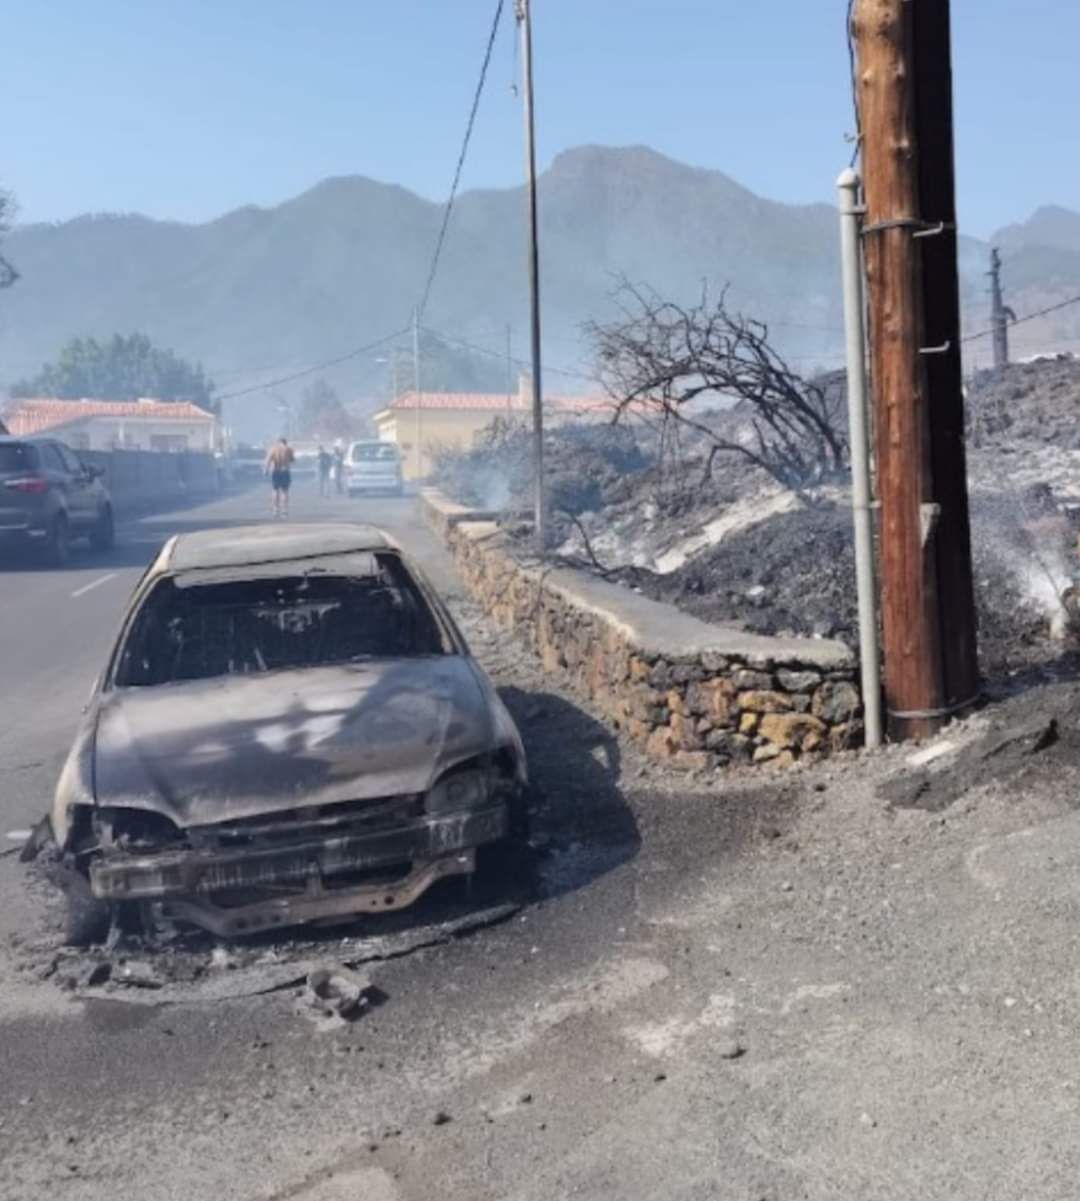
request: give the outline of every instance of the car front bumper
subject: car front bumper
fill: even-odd
[[[217,850],[185,849],[143,854],[112,851],[91,862],[89,874],[93,895],[108,901],[162,901],[167,912],[225,937],[315,921],[324,921],[364,912],[386,912],[408,906],[441,877],[474,871],[476,848],[503,838],[510,828],[505,803],[481,810],[421,819],[399,828],[373,833],[330,836],[267,848]],[[337,884],[346,873],[381,873],[378,881]],[[255,892],[255,900],[225,905],[220,894]]]

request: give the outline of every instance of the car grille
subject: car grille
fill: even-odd
[[[375,800],[351,801],[292,810],[284,813],[191,828],[186,832],[193,848],[225,850],[247,847],[251,848],[270,847],[293,843],[308,838],[328,838],[356,834],[375,833],[407,825],[423,812],[423,795],[411,794]]]

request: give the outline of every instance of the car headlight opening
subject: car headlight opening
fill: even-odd
[[[491,767],[454,769],[442,776],[428,792],[425,802],[425,809],[429,815],[440,815],[482,808],[491,800],[494,790],[494,777]]]

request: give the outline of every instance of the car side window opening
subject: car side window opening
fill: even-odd
[[[56,446],[50,443],[40,444],[40,448],[43,466],[47,469],[62,472],[66,474],[67,470]]]
[[[186,680],[357,662],[377,658],[409,658],[445,654],[451,651],[436,618],[405,567],[396,555],[375,555],[375,571],[368,575],[332,575],[312,574],[178,585],[171,577],[159,582],[143,602],[119,653],[114,683],[118,686],[151,686]]]
[[[67,447],[62,444],[56,444],[55,448],[66,470],[73,474],[82,474],[85,470],[85,466],[76,454]]]

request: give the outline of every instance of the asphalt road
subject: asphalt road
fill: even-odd
[[[540,795],[541,885],[538,896],[503,920],[428,946],[448,914],[484,910],[491,897],[433,902],[398,924],[392,945],[373,924],[311,944],[223,948],[191,988],[64,990],[50,964],[56,949],[49,894],[11,854],[0,857],[0,1198],[145,1201],[555,1201],[798,1201],[1057,1201],[1074,1195],[1080,1166],[1077,993],[1080,768],[1066,761],[1049,776],[984,781],[941,814],[889,808],[875,790],[882,777],[906,770],[903,748],[801,772],[683,779],[649,767],[458,597],[449,561],[418,521],[412,501],[328,502],[299,490],[293,516],[362,515],[392,529],[450,596],[473,644],[520,722]],[[43,810],[84,698],[136,576],[171,529],[260,518],[266,497],[255,493],[126,528],[115,555],[79,558],[67,571],[0,571],[0,661],[4,664],[0,734],[0,827],[23,828]],[[368,964],[381,1002],[349,1026],[323,1027],[286,983],[299,962],[335,962],[381,951],[395,956]],[[956,757],[979,734],[978,719],[956,735]],[[169,964],[146,962],[137,969],[167,976]]]

